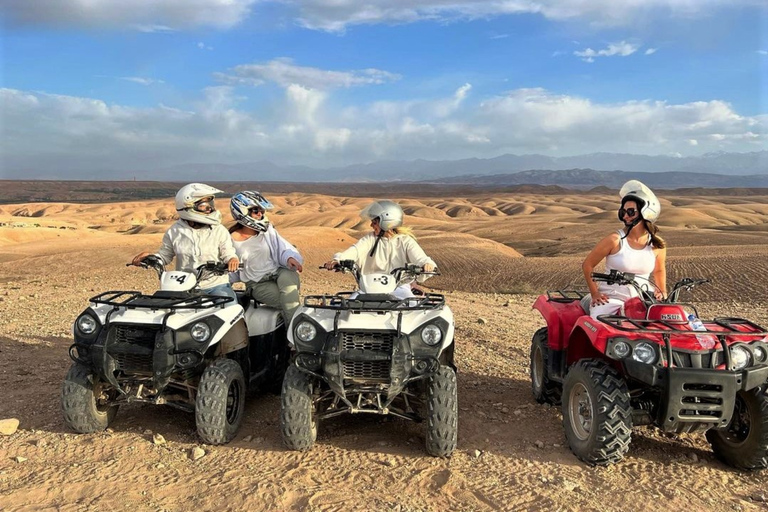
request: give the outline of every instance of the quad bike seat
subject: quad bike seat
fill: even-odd
[[[586,295],[580,299],[580,304],[586,315],[590,314],[591,303],[592,297],[588,294]]]

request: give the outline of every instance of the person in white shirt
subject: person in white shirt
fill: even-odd
[[[239,263],[232,240],[227,230],[221,223],[221,214],[214,206],[214,195],[223,191],[201,183],[191,183],[181,188],[175,196],[175,205],[180,218],[164,234],[160,249],[154,253],[166,266],[176,257],[176,270],[194,273],[199,266],[212,261],[226,263],[230,271],[238,270]],[[218,276],[203,276],[199,284],[201,291],[206,294],[226,296],[236,300],[236,295],[229,282],[228,275]],[[133,257],[132,264],[138,266],[144,258],[152,254],[150,251],[144,251]]]
[[[242,191],[232,197],[230,203],[231,214],[237,223],[230,231],[237,254],[244,267],[239,273],[232,276],[230,280],[245,282],[247,291],[255,300],[268,306],[281,309],[287,327],[300,304],[300,281],[299,274],[303,269],[303,259],[296,248],[281,236],[267,218],[267,211],[275,207],[257,191]]]
[[[344,260],[354,260],[361,269],[361,274],[382,273],[389,273],[394,269],[404,267],[409,264],[422,266],[425,272],[434,272],[437,267],[436,263],[424,252],[417,242],[410,228],[403,226],[403,210],[397,203],[387,200],[380,200],[374,202],[360,212],[361,217],[370,221],[373,232],[366,235],[349,248],[334,255],[332,259],[324,264],[325,269],[333,269],[335,265]],[[413,298],[410,282],[397,288],[393,294],[399,298]],[[430,276],[420,276],[419,283]]]
[[[657,234],[658,228],[654,223],[658,218],[661,208],[657,196],[646,186],[635,179],[624,184],[620,191],[621,205],[617,215],[624,224],[624,228],[609,235],[600,241],[584,260],[582,267],[590,292],[589,314],[596,319],[598,315],[615,314],[622,309],[625,301],[638,295],[635,287],[627,285],[609,284],[604,282],[596,283],[591,276],[594,269],[601,261],[605,260],[606,274],[613,270],[635,274],[635,279],[640,286],[649,286],[651,278],[654,284],[653,293],[658,300],[666,297],[666,242]]]

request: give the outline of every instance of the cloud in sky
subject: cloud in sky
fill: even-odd
[[[157,84],[161,84],[166,83],[162,80],[142,77],[120,77],[121,80],[128,81],[136,83],[147,86]]]
[[[765,0],[628,0],[619,2],[612,0],[495,0],[488,1],[452,0],[298,0],[291,2],[283,0],[63,0],[12,0],[4,3],[1,9],[7,19],[15,24],[132,29],[151,32],[175,30],[203,26],[225,29],[240,23],[249,16],[259,15],[260,4],[282,4],[292,10],[296,23],[307,28],[341,33],[350,26],[427,21],[445,22],[460,19],[484,19],[506,15],[523,14],[537,14],[551,20],[581,20],[597,25],[612,26],[629,25],[641,15],[656,15],[666,17],[691,17],[709,15],[718,7],[761,6]]]
[[[658,101],[632,101],[620,103],[598,103],[582,97],[555,94],[543,89],[518,89],[469,104],[471,85],[465,84],[448,97],[426,101],[378,102],[339,109],[327,106],[331,93],[295,84],[286,87],[282,100],[267,112],[255,112],[239,107],[244,99],[230,86],[209,87],[191,111],[165,107],[141,108],[110,104],[96,99],[7,89],[0,90],[0,101],[4,106],[5,130],[0,146],[5,170],[52,169],[62,172],[78,170],[131,170],[146,164],[157,167],[185,162],[211,162],[232,163],[263,160],[321,166],[385,159],[492,157],[507,152],[565,155],[583,154],[584,150],[657,154],[676,151],[696,140],[696,150],[756,151],[764,147],[768,130],[768,116],[741,116],[728,104],[717,100],[675,104]]]
[[[622,41],[617,43],[610,43],[607,48],[600,50],[594,50],[591,48],[581,51],[574,51],[573,54],[579,57],[586,62],[592,63],[596,57],[610,57],[615,56],[626,57],[636,52],[641,47],[637,44]]]
[[[214,76],[219,82],[230,85],[243,85],[258,86],[270,81],[285,87],[292,85],[299,85],[306,88],[317,89],[345,88],[364,85],[375,85],[398,80],[402,77],[397,74],[372,68],[352,71],[336,71],[295,65],[291,58],[277,58],[263,64],[249,64],[239,65],[231,69],[229,73],[215,72]]]
[[[71,26],[101,28],[131,29],[146,32],[160,32],[202,26],[221,28],[231,27],[242,21],[251,11],[251,7],[257,0],[61,0],[12,0],[3,4],[1,10],[10,22],[23,25]]]

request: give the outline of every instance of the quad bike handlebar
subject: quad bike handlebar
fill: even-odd
[[[592,273],[591,276],[594,281],[601,281],[610,284],[626,285],[634,287],[645,302],[654,303],[673,303],[677,302],[681,291],[691,291],[694,287],[711,282],[709,279],[704,279],[684,278],[674,283],[666,299],[660,301],[656,299],[653,293],[648,289],[648,285],[653,286],[654,290],[658,290],[657,286],[649,280],[643,278],[647,283],[647,285],[636,282],[639,277],[634,274],[626,272],[621,272],[614,269],[607,274],[601,273]]]
[[[213,275],[223,275],[229,272],[228,263],[224,263],[210,261],[196,267],[195,272],[196,278],[199,282],[204,276]],[[137,265],[142,268],[155,270],[160,279],[165,270],[165,266],[162,260],[155,255],[148,255]],[[242,263],[237,267],[241,269],[243,268]],[[132,266],[132,263],[127,263],[126,266]]]

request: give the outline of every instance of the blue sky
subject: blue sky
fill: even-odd
[[[1,5],[2,31],[0,90],[2,173],[30,170],[71,178],[84,170],[120,171],[194,163],[243,163],[263,160],[320,167],[394,159],[490,158],[506,153],[563,156],[604,151],[688,156],[717,151],[749,152],[768,149],[768,4],[763,0],[515,0],[476,1],[447,0],[297,0],[11,0]]]

